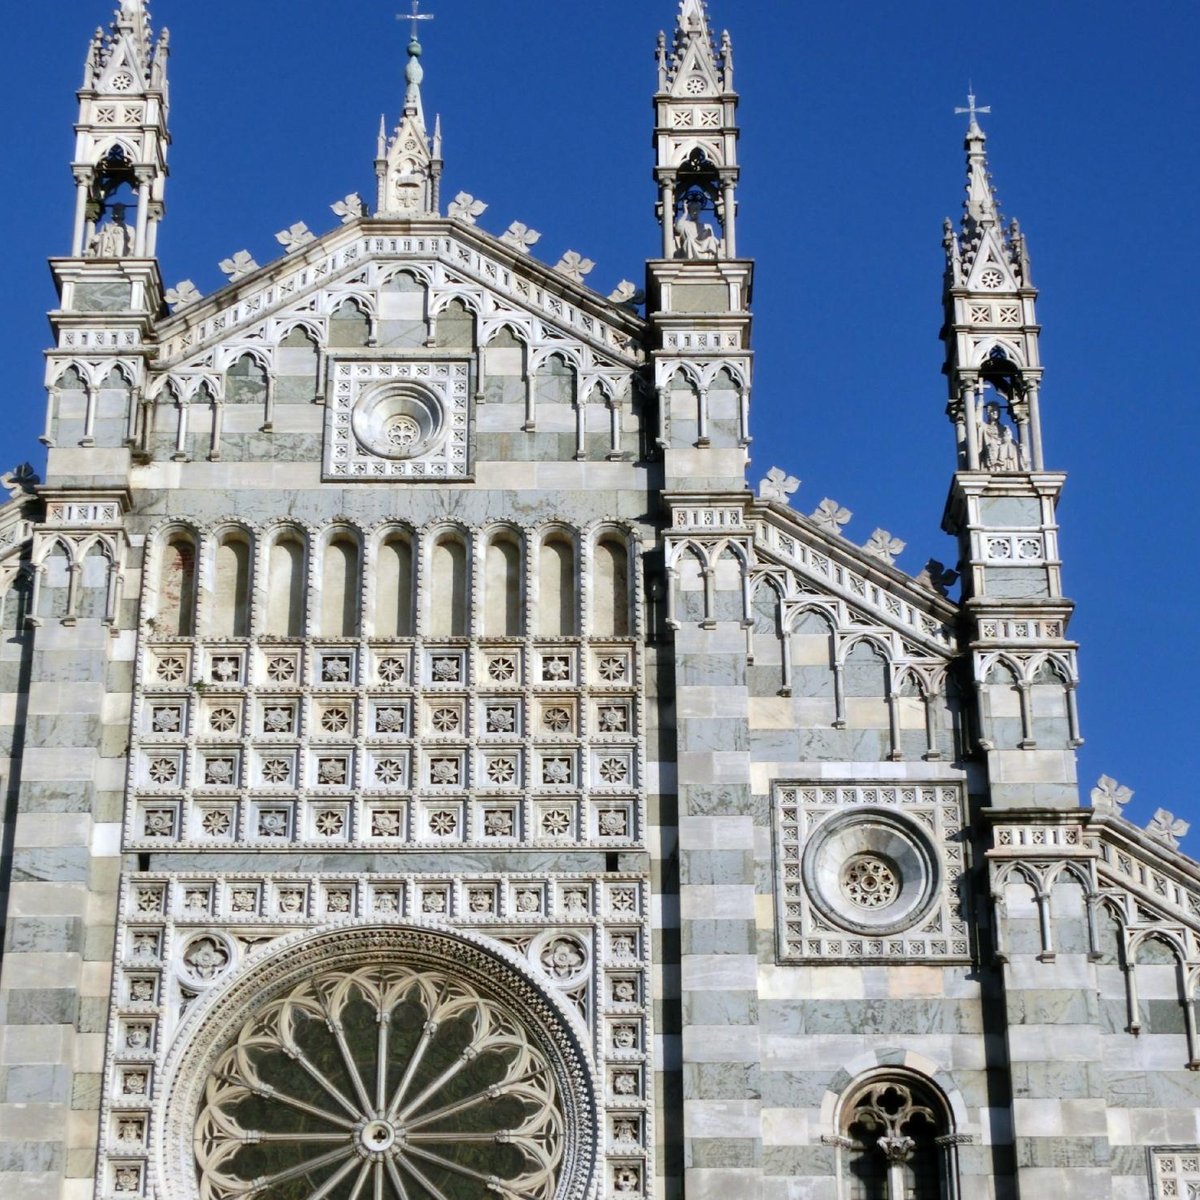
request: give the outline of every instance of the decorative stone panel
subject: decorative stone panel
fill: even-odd
[[[778,953],[780,962],[879,961],[965,961],[970,954],[964,873],[964,793],[959,783],[892,784],[776,782],[773,792]]]
[[[327,411],[324,476],[325,480],[464,478],[469,474],[468,432],[470,367],[467,361],[331,362],[332,398]]]
[[[123,880],[105,1074],[98,1196],[190,1194],[152,1188],[154,1156],[181,1176],[193,1167],[174,1158],[190,1156],[195,1111],[181,1116],[161,1100],[178,1090],[192,1060],[207,1053],[201,1043],[212,1012],[229,1010],[231,996],[248,995],[247,1020],[263,992],[256,982],[263,969],[277,972],[281,942],[304,954],[304,933],[331,932],[312,971],[328,970],[344,942],[440,938],[457,931],[466,953],[519,956],[529,979],[523,986],[533,1007],[563,1008],[576,1014],[585,1055],[579,1058],[578,1097],[592,1096],[603,1173],[634,1172],[640,1180],[652,1177],[653,1124],[649,901],[645,880],[632,875],[437,873],[144,873]]]
[[[1166,1200],[1185,1199],[1200,1196],[1200,1147],[1151,1147],[1148,1153],[1153,1200]]]

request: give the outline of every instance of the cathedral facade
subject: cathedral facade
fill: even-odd
[[[749,488],[752,263],[737,246],[738,130],[730,35],[716,36],[703,0],[682,0],[657,53],[655,164],[661,237],[641,283],[597,294],[577,253],[543,265],[523,224],[489,235],[472,195],[441,196],[441,136],[423,111],[421,45],[410,43],[403,111],[378,142],[376,194],[339,201],[333,231],[286,230],[277,262],[232,256],[218,292],[163,286],[155,251],[168,167],[167,34],[152,32],[144,0],[122,0],[111,27],[88,47],[73,171],[77,194],[69,255],[50,261],[59,297],[47,361],[46,480],[16,469],[0,519],[5,819],[0,888],[6,928],[0,972],[0,1195],[28,1200],[1019,1200],[1153,1200],[1200,1195],[1200,867],[1177,850],[1182,824],[1163,811],[1143,830],[1121,817],[1124,789],[1107,778],[1080,801],[1072,605],[1062,591],[1056,508],[1065,477],[1041,437],[1039,331],[1025,238],[997,214],[976,107],[967,110],[965,215],[944,229],[946,412],[957,453],[943,520],[961,560],[905,575],[886,532],[854,545],[832,500],[804,516],[781,469]]]

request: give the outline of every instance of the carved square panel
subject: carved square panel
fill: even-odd
[[[324,474],[326,480],[351,480],[463,478],[469,474],[468,428],[469,424],[470,364],[462,360],[363,362],[334,361],[331,365],[332,397],[326,415]]]

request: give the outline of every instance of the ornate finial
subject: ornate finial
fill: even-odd
[[[577,283],[583,283],[585,277],[595,268],[595,263],[573,250],[567,250],[553,269]]]
[[[482,215],[488,208],[488,204],[465,192],[459,192],[448,207],[448,216],[452,219],[459,220],[467,224],[474,225],[478,217]]]
[[[174,311],[187,307],[201,298],[201,293],[191,280],[184,280],[172,287],[168,288],[164,294],[164,299],[167,305]]]
[[[333,213],[340,218],[343,224],[348,224],[359,218],[368,215],[366,204],[357,193],[351,193],[341,200],[334,203],[330,206]]]
[[[894,564],[895,558],[905,549],[906,543],[895,537],[888,531],[877,528],[863,548],[867,553],[889,565]]]
[[[542,237],[540,232],[529,228],[523,222],[513,221],[500,240],[521,252],[528,253],[530,248]]]
[[[955,107],[955,115],[969,115],[969,121],[968,132],[979,131],[979,127],[976,117],[980,114],[991,115],[991,106],[976,106],[976,96],[973,91],[973,84],[968,83],[967,107]]]
[[[931,558],[922,570],[916,577],[916,582],[937,592],[942,596],[946,596],[949,588],[959,579],[958,571],[948,569],[939,560]]]
[[[773,467],[768,470],[765,478],[760,481],[759,488],[759,498],[765,501],[787,504],[788,498],[796,492],[801,484],[801,480],[794,476],[789,475],[782,469],[778,467]]]
[[[824,498],[809,518],[827,532],[841,536],[843,527],[849,522],[853,515],[850,510],[840,505],[834,499]]]
[[[1180,841],[1188,832],[1190,828],[1190,823],[1178,818],[1168,810],[1159,807],[1146,828],[1147,833],[1152,837],[1173,849],[1177,849]]]
[[[228,276],[231,282],[235,282],[257,270],[259,266],[248,251],[244,249],[219,263],[219,269]]]
[[[8,492],[10,499],[18,499],[34,494],[36,486],[40,481],[38,476],[32,465],[26,462],[18,465],[0,477],[0,485]]]
[[[973,88],[969,86],[967,106],[955,108],[956,115],[969,115],[969,124],[966,137],[966,148],[968,152],[968,167],[967,198],[965,202],[964,228],[969,238],[974,239],[983,227],[999,224],[998,207],[988,172],[985,146],[986,138],[977,121],[978,114],[990,114],[991,106],[977,106]]]
[[[1115,779],[1106,775],[1102,775],[1090,793],[1093,809],[1120,817],[1123,807],[1127,804],[1134,794],[1131,789],[1118,783]]]
[[[621,280],[612,292],[607,297],[611,302],[636,310],[637,307],[645,303],[645,292],[630,280]]]
[[[315,240],[315,236],[304,222],[296,222],[287,229],[279,232],[275,235],[277,240],[284,248],[286,253],[291,254],[301,249],[306,245]]]
[[[435,14],[419,12],[420,0],[412,0],[411,14],[397,14],[397,20],[410,22],[410,43],[418,43],[418,22],[434,20]]]

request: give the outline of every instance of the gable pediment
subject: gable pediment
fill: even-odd
[[[250,340],[276,343],[299,323],[321,342],[327,336],[329,316],[348,299],[370,314],[379,313],[381,292],[394,275],[406,271],[428,288],[431,313],[455,296],[475,313],[479,343],[484,344],[503,326],[519,331],[530,344],[553,342],[570,347],[581,377],[626,376],[640,364],[643,323],[637,316],[529,258],[516,254],[486,233],[441,220],[418,223],[358,222],[327,234],[297,254],[277,260],[159,323],[157,371],[186,374],[203,368],[206,358],[218,363]]]

